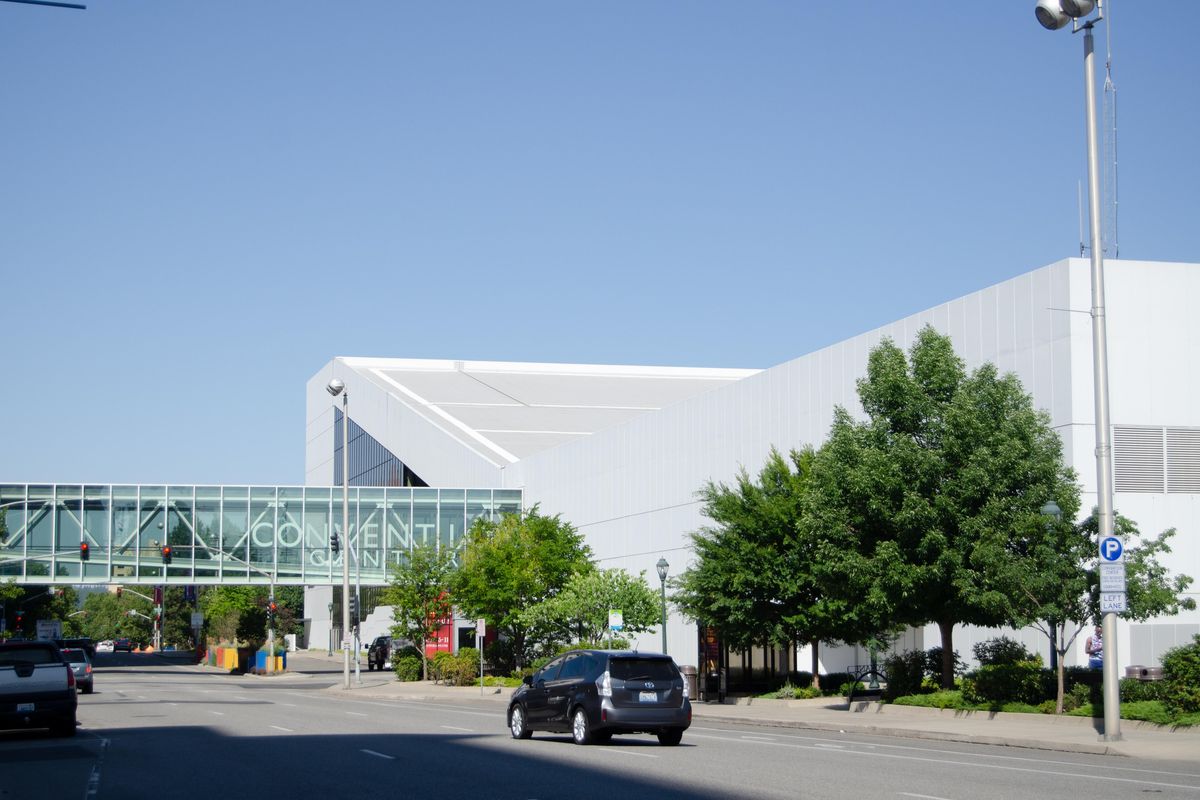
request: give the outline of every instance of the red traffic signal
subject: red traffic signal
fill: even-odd
[[[90,556],[90,545],[86,542],[80,542],[80,559],[84,561],[89,560]]]
[[[170,545],[165,545],[161,547],[161,552],[162,560],[164,564],[170,564],[172,556],[172,549]]]

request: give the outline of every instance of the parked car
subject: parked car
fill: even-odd
[[[96,652],[104,652],[109,653],[114,651],[114,642],[111,640],[104,640],[96,644]]]
[[[383,670],[387,669],[392,648],[392,641],[391,637],[385,636],[378,636],[373,641],[369,647],[367,655],[367,661],[368,671],[375,669]]]
[[[652,733],[664,745],[677,745],[690,724],[692,711],[686,682],[672,659],[667,655],[624,651],[580,650],[564,654],[525,679],[512,696],[508,710],[508,726],[513,739],[528,739],[534,730],[570,733],[577,745],[608,741],[613,734]]]
[[[57,645],[48,640],[0,644],[0,728],[49,728],[54,735],[73,736],[76,732],[77,693],[75,675]]]
[[[86,651],[81,648],[63,648],[61,651],[64,657],[71,667],[78,687],[84,694],[93,694],[94,686],[92,663]]]
[[[132,652],[132,641],[128,638],[117,638],[113,644],[113,651],[115,652],[119,651]]]

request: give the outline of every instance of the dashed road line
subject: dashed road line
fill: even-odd
[[[361,749],[360,752],[377,757],[389,760],[395,760],[395,757],[393,756],[381,753],[372,750],[366,749]]]

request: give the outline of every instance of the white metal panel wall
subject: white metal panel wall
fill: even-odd
[[[906,349],[926,323],[953,335],[955,347],[971,369],[988,360],[1016,373],[1059,427],[1071,422],[1071,314],[1049,310],[1069,307],[1069,262],[1061,262],[899,321],[615,427],[522,460],[508,470],[509,485],[524,487],[528,503],[537,502],[549,513],[558,513],[579,527],[604,565],[647,572],[651,586],[658,582],[652,564],[665,554],[675,574],[688,565],[688,533],[705,524],[695,492],[709,480],[729,482],[742,464],[752,473],[762,465],[772,445],[783,451],[824,440],[836,404],[861,414],[854,382],[865,373],[867,355],[886,335]],[[674,616],[668,628],[673,655],[684,664],[694,661],[695,629]]]

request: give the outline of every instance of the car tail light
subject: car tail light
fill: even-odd
[[[595,681],[599,697],[612,697],[612,687],[610,673],[606,670]]]
[[[688,681],[684,680],[682,686],[682,695],[684,699],[689,699],[689,686]]]
[[[86,674],[90,675],[92,672],[92,667],[89,663],[87,666],[86,664],[85,670]]]
[[[72,689],[77,688],[76,679],[73,670],[68,666],[67,672],[68,676],[68,687]]]

